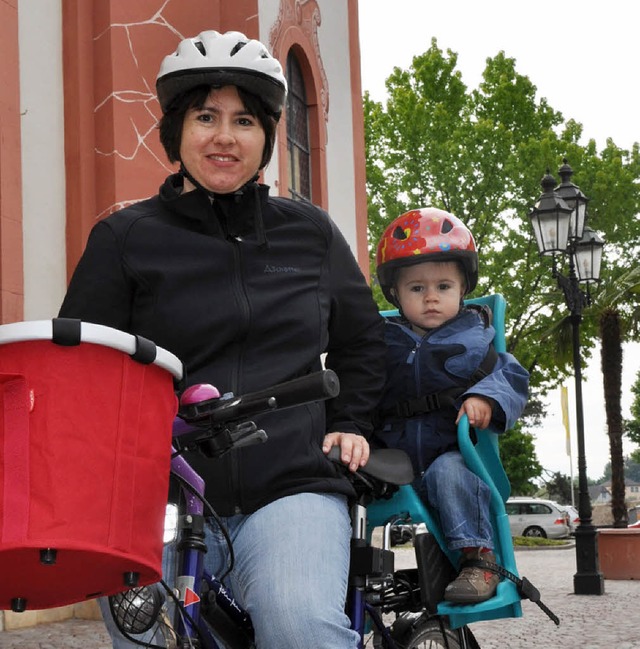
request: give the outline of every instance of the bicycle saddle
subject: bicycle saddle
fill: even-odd
[[[383,482],[397,486],[409,484],[414,481],[414,474],[411,462],[407,454],[403,451],[399,449],[372,449],[367,464],[357,472]],[[340,450],[338,446],[333,446],[328,454],[328,458],[335,463],[342,464],[340,458]]]

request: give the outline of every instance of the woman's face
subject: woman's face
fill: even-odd
[[[231,193],[238,189],[251,179],[259,170],[265,143],[265,134],[262,126],[258,119],[247,112],[234,85],[211,90],[202,108],[187,111],[183,124],[180,148],[181,161],[190,174],[206,189],[218,193]],[[190,184],[185,178],[185,189],[194,189]]]

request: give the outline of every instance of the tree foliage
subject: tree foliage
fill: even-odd
[[[624,476],[626,480],[638,483],[640,484],[640,455],[636,452],[624,458],[623,464],[624,466]],[[610,461],[605,466],[601,482],[609,482],[612,478],[612,465]]]
[[[556,501],[562,504],[572,504],[572,485],[570,477],[559,472],[554,472],[549,479],[544,481],[546,491],[549,499]]]
[[[532,495],[538,490],[533,480],[542,476],[543,470],[536,457],[533,436],[529,433],[523,431],[519,423],[515,428],[505,433],[500,440],[501,455],[505,471],[511,484],[511,490],[513,494],[524,495]]]
[[[636,444],[640,445],[640,372],[637,372],[636,379],[631,389],[633,397],[630,409],[631,418],[625,421],[625,433],[630,440]]]
[[[539,180],[548,168],[554,172],[565,156],[576,173],[572,179],[589,198],[589,225],[603,234],[607,244],[603,276],[610,286],[623,274],[635,268],[640,245],[640,150],[636,143],[631,150],[622,150],[610,139],[599,153],[593,140],[582,146],[582,126],[553,109],[544,98],[537,97],[535,84],[516,70],[515,60],[501,52],[487,60],[482,81],[476,89],[467,89],[457,68],[457,55],[450,50],[442,52],[434,38],[428,51],[414,58],[408,69],[395,68],[386,82],[387,98],[381,103],[364,94],[369,230],[369,242],[372,257],[381,234],[390,221],[409,209],[427,206],[440,207],[461,217],[473,232],[479,252],[481,277],[474,295],[502,292],[509,305],[507,331],[508,348],[530,372],[532,393],[537,400],[572,372],[571,331],[563,296],[552,275],[550,260],[539,257],[527,216],[540,193]],[[638,339],[638,304],[629,302],[629,291],[616,304],[616,311],[622,314],[621,340]],[[601,314],[586,311],[582,327],[582,362],[590,357],[598,336]],[[378,288],[373,288],[381,307],[387,307]]]

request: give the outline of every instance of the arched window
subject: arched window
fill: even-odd
[[[287,59],[287,79],[288,83],[287,114],[288,188],[292,198],[299,200],[311,200],[311,156],[309,130],[309,113],[305,87],[301,67],[294,53],[289,52]]]

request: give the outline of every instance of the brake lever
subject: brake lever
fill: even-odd
[[[249,421],[238,425],[231,431],[230,436],[232,441],[231,448],[237,448],[265,442],[268,436],[263,429],[258,429],[253,421]]]

